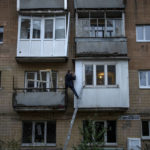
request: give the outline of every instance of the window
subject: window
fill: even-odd
[[[139,74],[139,87],[142,88],[150,88],[150,71],[140,71]]]
[[[78,22],[77,29],[79,33],[82,37],[86,36],[95,37],[119,37],[123,36],[124,32],[123,26],[124,27],[123,13],[118,11],[111,11],[101,12],[103,11],[94,12],[90,11],[92,12],[79,12],[78,15]]]
[[[0,43],[4,42],[3,41],[4,28],[3,26],[0,26]]]
[[[23,145],[30,145],[28,144],[33,145],[50,145],[55,146],[56,144],[56,121],[43,121],[45,122],[37,121],[38,122],[32,121],[34,122],[29,121],[25,121],[23,122],[23,126],[22,141]]]
[[[90,65],[86,64],[85,67],[85,85],[90,86],[97,86],[112,85],[116,85],[116,66],[114,65],[105,65],[91,64],[93,65],[89,64]]]
[[[140,25],[136,26],[136,41],[141,41],[142,42],[146,41],[150,41],[150,25]]]
[[[88,141],[95,140],[97,142],[102,142],[103,140],[104,144],[112,144],[116,143],[116,121],[91,121],[93,122],[93,126],[91,126],[89,121],[85,120],[84,122],[83,120],[83,127],[84,137],[83,137],[84,139],[88,137],[85,137],[85,133],[87,136],[88,134],[84,132],[88,132],[89,134],[88,139],[89,137]],[[101,136],[97,134],[102,134],[102,136]],[[93,128],[94,126],[94,130]]]
[[[48,18],[32,17],[21,17],[21,21],[20,26],[21,26],[20,31],[20,39],[24,39],[22,40],[29,39],[27,40],[33,39],[31,40],[38,39],[40,40],[45,39],[65,39],[65,35],[66,26],[65,17]]]
[[[57,87],[57,72],[53,71],[40,71],[40,73],[38,72],[26,72],[25,75],[25,88],[28,88],[28,92],[33,91],[34,88],[43,88],[43,90],[47,88],[52,88],[56,89]]]
[[[142,123],[142,134],[143,138],[150,138],[150,121],[143,120]]]

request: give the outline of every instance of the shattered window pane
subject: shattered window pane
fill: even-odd
[[[35,124],[35,142],[44,143],[44,123],[41,123],[39,122]]]
[[[32,143],[32,122],[23,122],[23,135],[22,142],[25,143]]]

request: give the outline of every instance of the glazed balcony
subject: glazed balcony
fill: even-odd
[[[15,110],[19,112],[20,111],[64,111],[66,107],[66,103],[67,99],[66,98],[66,94],[65,89],[59,88],[55,89],[49,88],[23,88],[21,89],[17,88],[19,89],[14,89],[13,100],[13,106]]]
[[[112,55],[127,56],[127,40],[125,37],[124,13],[123,11],[113,11],[115,10],[109,11],[99,11],[93,10],[89,11],[85,10],[79,10],[76,14],[76,39],[75,37],[76,45],[76,55],[79,56],[92,56],[97,55],[95,56],[102,55]]]

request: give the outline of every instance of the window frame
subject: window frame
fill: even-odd
[[[21,41],[42,41],[40,42],[45,41],[51,41],[55,40],[56,41],[65,40],[66,38],[66,29],[67,31],[66,27],[67,29],[66,24],[66,15],[63,16],[49,17],[40,16],[42,17],[28,16],[19,16],[18,34],[18,40]],[[56,20],[57,19],[64,19],[65,27],[64,25],[65,29],[65,37],[63,38],[57,38],[56,40],[55,35],[55,30],[56,24],[55,26]],[[30,38],[28,39],[21,38],[21,23],[22,19],[29,19],[30,21]],[[53,37],[49,39],[46,39],[45,36],[45,20],[48,20],[49,19],[53,20]],[[33,38],[33,20],[37,20],[36,19],[41,21],[41,27],[40,38]]]
[[[96,124],[94,123],[99,122],[104,123],[104,129],[106,129],[106,132],[104,134],[104,141],[103,145],[106,146],[117,146],[117,124],[116,120],[93,120],[93,124]],[[108,121],[115,121],[116,123],[116,142],[114,143],[108,143],[107,140],[107,133]],[[82,120],[85,121],[86,121],[86,120]],[[93,133],[92,136],[93,138]],[[88,121],[89,120],[87,120],[87,121]],[[95,128],[94,129],[95,131]],[[95,134],[95,133],[94,132],[94,134]]]
[[[51,147],[56,146],[56,143],[47,143],[46,139],[47,141],[47,126],[48,122],[53,121],[55,121],[55,125],[56,125],[56,121],[55,120],[43,121],[31,121],[25,120],[23,121],[22,122],[22,130],[23,128],[23,123],[26,122],[31,122],[32,124],[32,143],[23,143],[23,129],[22,132],[22,142],[21,146],[53,146]],[[44,123],[44,143],[36,142],[35,141],[35,124],[37,123]]]
[[[143,121],[141,122],[146,121],[148,122],[149,132],[149,136],[143,136],[143,131],[141,127],[141,133],[142,139],[149,140],[150,140],[150,120],[141,120]]]
[[[1,26],[0,24],[0,28],[2,28],[3,30],[3,32],[0,32],[3,34],[3,38],[1,42],[0,40],[0,44],[3,44],[4,43],[4,26]]]
[[[117,63],[84,63],[83,66],[83,85],[86,87],[91,87],[91,88],[95,87],[99,88],[97,87],[103,87],[101,88],[105,87],[107,88],[108,87],[116,88],[118,87],[117,72]],[[85,66],[88,65],[93,65],[93,84],[91,85],[86,85],[85,82],[86,84],[85,77]],[[103,65],[104,67],[104,85],[97,85],[96,70],[96,66],[97,66],[99,65]],[[113,85],[109,85],[108,82],[108,70],[107,70],[109,65],[111,65],[115,66],[115,84]]]
[[[142,89],[150,89],[150,85],[148,85],[148,71],[150,71],[150,70],[139,70],[138,74],[139,82],[139,88]],[[140,83],[140,72],[146,72],[146,86],[141,86]]]
[[[136,42],[150,42],[150,40],[146,40],[146,28],[144,27],[149,26],[150,28],[150,25],[136,25]],[[143,27],[143,40],[138,40],[138,27]]]

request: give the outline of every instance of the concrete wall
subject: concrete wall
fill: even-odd
[[[80,97],[82,97],[78,100],[78,104],[79,108],[122,108],[128,108],[129,106],[129,87],[128,78],[129,80],[128,73],[128,61],[76,61],[75,65],[76,77],[77,78],[75,82],[75,89],[77,89],[77,93],[81,93]],[[84,86],[85,79],[84,78],[84,65],[86,64],[116,64],[116,85],[118,86],[114,87],[104,86],[105,87],[100,86],[84,87],[82,91],[82,86]]]

